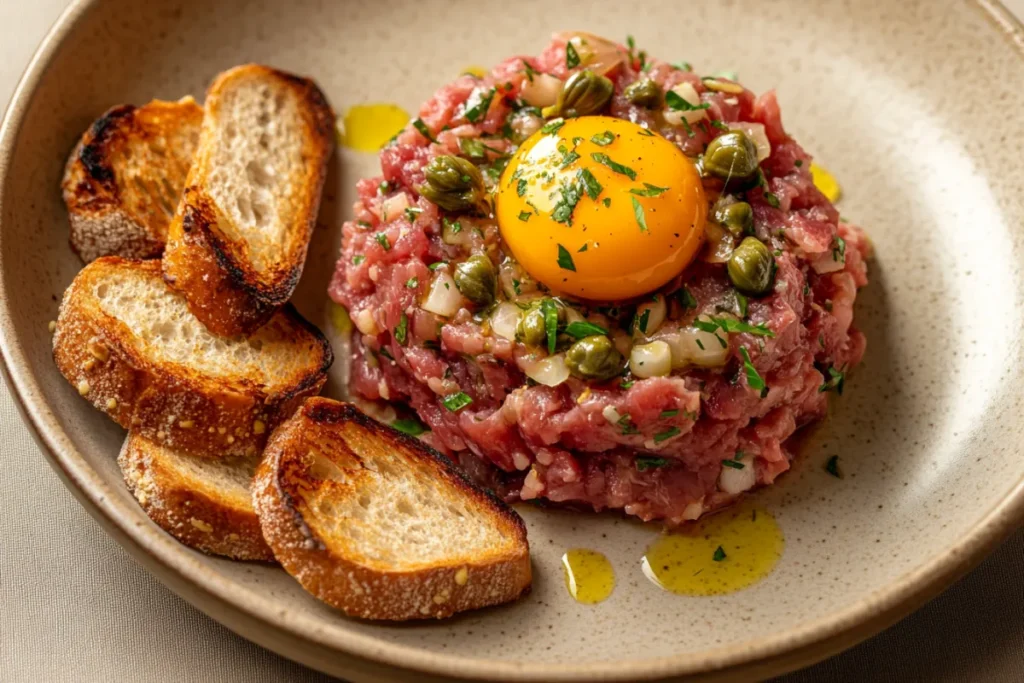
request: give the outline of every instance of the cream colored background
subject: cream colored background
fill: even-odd
[[[77,504],[45,462],[20,419],[5,386],[0,391],[0,564],[0,681],[15,683],[25,681],[318,681],[327,679],[234,636],[162,587],[121,550]],[[929,605],[885,633],[840,656],[781,681],[833,680],[1024,681],[1024,531],[1019,532],[972,574]],[[0,1],[0,100],[6,102],[35,46],[66,4],[66,0]],[[1024,11],[1024,0],[1012,0],[1006,4],[1020,16]]]

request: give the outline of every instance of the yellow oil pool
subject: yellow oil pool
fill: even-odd
[[[586,604],[596,604],[608,598],[614,589],[615,577],[612,565],[601,552],[579,548],[570,550],[563,555],[562,560],[565,582],[568,592],[576,601]]]
[[[485,76],[488,72],[488,70],[480,66],[472,65],[464,68],[461,73],[466,74],[472,75],[476,77],[481,78]]]
[[[392,104],[362,104],[351,107],[338,122],[338,135],[340,144],[355,150],[366,152],[377,152],[405,127],[410,119],[409,114],[399,106]]]
[[[810,170],[814,184],[826,197],[829,201],[834,203],[840,199],[842,192],[840,185],[834,176],[826,169],[816,163],[812,162]]]
[[[751,506],[741,506],[711,516],[683,530],[661,535],[647,550],[642,562],[642,569],[647,578],[665,590],[686,596],[703,596],[727,594],[747,588],[768,575],[781,557],[784,546],[783,534],[775,519],[764,509]]]

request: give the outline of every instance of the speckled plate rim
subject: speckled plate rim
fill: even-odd
[[[29,370],[26,355],[14,334],[2,253],[0,249],[0,349],[3,375],[12,391],[21,416],[57,474],[88,512],[132,555],[168,587],[202,611],[242,635],[285,656],[322,670],[338,671],[339,660],[353,675],[374,678],[416,672],[421,680],[460,678],[527,681],[648,680],[687,676],[702,680],[767,677],[808,665],[866,639],[915,610],[978,564],[997,545],[1024,522],[1024,477],[986,513],[971,532],[931,560],[842,611],[782,632],[699,654],[569,665],[477,659],[429,652],[417,648],[388,643],[363,634],[349,633],[342,642],[327,638],[300,614],[290,613],[272,599],[256,598],[206,569],[198,557],[153,526],[132,524],[128,499],[112,494],[108,485],[75,448],[45,400],[41,386]],[[0,207],[4,206],[15,145],[36,90],[61,43],[102,0],[73,0],[44,38],[18,83],[0,126]],[[1024,57],[1024,26],[997,0],[972,0],[991,20]],[[0,217],[0,242],[6,228]]]

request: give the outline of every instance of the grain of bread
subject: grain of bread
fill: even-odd
[[[53,335],[53,353],[58,369],[80,394],[126,429],[170,447],[213,457],[251,455],[261,450],[273,427],[292,413],[305,397],[319,393],[334,356],[325,337],[289,306],[249,338],[222,338],[212,335],[189,311],[184,299],[164,284],[159,261],[134,261],[104,256],[85,267],[65,292]]]
[[[182,543],[203,552],[239,560],[274,561],[273,553],[263,538],[258,519],[252,506],[250,487],[259,456],[235,458],[217,458],[193,456],[159,444],[130,432],[119,454],[118,462],[127,486],[150,519]]]
[[[281,565],[311,594],[352,616],[369,619],[402,620],[449,616],[461,611],[509,602],[523,595],[531,586],[531,569],[525,524],[508,505],[471,483],[451,462],[419,441],[380,424],[346,403],[315,397],[307,400],[295,415],[275,430],[253,482],[254,505],[267,541]]]
[[[106,254],[130,258],[152,258],[162,255],[169,226],[181,197],[200,133],[203,111],[192,97],[173,102],[155,100],[143,106],[121,105],[111,108],[92,124],[76,145],[67,162],[61,188],[69,216],[71,247],[86,263]]]
[[[203,123],[195,159],[187,177],[184,198],[170,227],[163,269],[168,282],[184,295],[193,313],[214,333],[223,335],[248,334],[260,326],[289,299],[300,277],[319,207],[328,161],[334,145],[334,115],[323,94],[312,81],[259,65],[245,65],[220,74],[208,89]]]

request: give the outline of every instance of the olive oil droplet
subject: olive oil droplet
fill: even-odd
[[[484,77],[489,71],[483,67],[474,65],[471,65],[464,68],[461,73],[471,75],[480,78]]]
[[[661,588],[680,595],[695,596],[723,595],[745,589],[770,574],[781,557],[784,546],[783,533],[772,515],[763,509],[751,506],[740,506],[709,517],[679,531],[663,534],[649,547],[642,561],[642,569],[646,577]]]
[[[562,558],[566,588],[575,601],[586,604],[596,604],[608,598],[613,591],[615,580],[614,571],[610,562],[602,553],[587,549],[572,549],[565,553]]]
[[[834,203],[839,200],[842,194],[841,188],[836,178],[826,169],[816,163],[811,163],[810,170],[814,185],[824,194],[829,201]]]
[[[405,127],[410,118],[406,111],[394,104],[365,104],[354,106],[348,110],[339,122],[338,130],[339,142],[345,146],[358,151],[369,152],[377,152]]]

